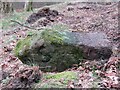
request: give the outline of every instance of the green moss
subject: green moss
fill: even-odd
[[[57,73],[53,73],[55,74],[51,73],[53,74],[49,73],[44,75],[43,77],[43,81],[35,85],[36,88],[66,88],[68,84],[69,81],[76,81],[77,79],[77,73],[72,71],[63,71],[65,72]]]
[[[13,12],[13,13],[9,15],[10,14],[6,15],[7,16],[1,19],[0,20],[0,27],[2,27],[2,29],[7,30],[7,29],[10,30],[8,29],[17,25],[15,22],[11,22],[11,20],[13,20],[18,21],[22,23],[23,22],[25,22],[26,18],[31,14],[34,12],[28,12],[22,11],[24,12]]]
[[[65,38],[68,38],[64,35],[66,34],[58,31],[48,30],[44,30],[46,31],[42,32],[42,36],[45,40],[50,42],[51,43],[56,43],[63,44]]]
[[[72,79],[76,79],[76,73],[75,72],[67,71],[65,72],[63,72],[52,75],[50,74],[45,77],[47,79],[58,79],[56,80],[61,79],[63,79],[61,78],[72,80]]]
[[[16,56],[19,56],[17,57],[24,55],[24,57],[27,53],[27,50],[29,50],[31,39],[32,38],[28,37],[24,39],[19,41],[16,46],[16,47],[14,51]]]
[[[55,30],[60,31],[68,31],[69,29],[70,28],[66,25],[62,24],[57,23],[59,24],[55,24],[51,27],[53,31],[54,30],[55,32]]]
[[[42,31],[42,33],[39,32],[35,34],[35,31],[34,33],[30,32],[30,36],[29,34],[28,37],[24,39],[19,41],[15,49],[15,55],[25,64],[32,65],[36,65],[40,66],[42,71],[61,71],[59,72],[66,70],[67,68],[71,68],[73,64],[79,64],[82,58],[82,54],[80,48],[74,44],[76,41],[74,37],[72,36],[71,32],[65,31],[53,31],[50,29],[51,30],[46,30]]]

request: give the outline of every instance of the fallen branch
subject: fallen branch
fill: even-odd
[[[44,29],[42,28],[37,28],[39,29],[31,27],[23,24],[18,21],[12,20],[10,21],[18,24],[21,26],[25,27],[29,29],[40,30]]]

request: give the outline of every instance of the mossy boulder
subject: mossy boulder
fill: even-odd
[[[30,65],[35,65],[40,66],[40,69],[44,71],[63,71],[73,66],[73,64],[79,64],[83,58],[86,59],[92,60],[99,59],[107,59],[111,56],[112,52],[111,47],[110,49],[111,43],[107,38],[105,34],[101,32],[90,32],[88,33],[72,32],[64,29],[67,29],[63,27],[62,28],[58,27],[55,28],[50,29],[46,29],[42,31],[34,32],[24,39],[19,41],[16,46],[15,49],[15,55],[24,63]]]
[[[68,85],[70,81],[75,82],[76,81],[77,83],[78,79],[78,75],[77,72],[69,71],[63,71],[65,72],[57,73],[48,73],[44,75],[43,76],[42,80],[38,83],[34,85],[34,88],[67,88]]]
[[[30,65],[36,65],[40,66],[41,70],[46,71],[63,71],[68,68],[72,67],[73,64],[79,64],[79,63],[82,58],[82,54],[80,48],[76,45],[74,44],[77,42],[76,39],[71,32],[67,31],[61,31],[49,30],[45,30],[41,32],[39,32],[37,33],[29,36],[24,39],[19,41],[16,46],[15,51],[15,55],[24,63]]]

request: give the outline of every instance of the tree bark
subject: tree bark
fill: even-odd
[[[33,2],[31,0],[27,0],[25,3],[25,5],[24,10],[27,11],[32,11],[33,9],[32,4],[33,6]]]
[[[1,5],[2,3],[1,12],[4,13],[10,13],[14,11],[13,7],[13,3],[11,2],[2,2]]]

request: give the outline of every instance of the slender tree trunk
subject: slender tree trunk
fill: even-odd
[[[12,13],[13,11],[13,3],[11,2],[2,2],[1,11],[3,13]]]
[[[25,5],[24,10],[27,11],[33,11],[33,6],[32,8],[33,3],[32,0],[27,0],[25,3]]]
[[[0,0],[0,14],[2,11],[2,2]]]

